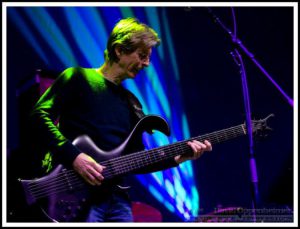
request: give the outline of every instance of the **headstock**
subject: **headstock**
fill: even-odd
[[[252,120],[252,130],[253,134],[257,137],[263,138],[267,137],[269,132],[273,130],[273,129],[269,127],[267,122],[269,118],[276,116],[273,114],[271,114],[266,117],[266,118],[258,120]]]

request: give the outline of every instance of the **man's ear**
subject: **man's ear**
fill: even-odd
[[[116,45],[115,48],[115,53],[118,58],[120,58],[120,57],[123,53],[122,47],[120,45]]]

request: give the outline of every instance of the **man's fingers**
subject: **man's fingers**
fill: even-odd
[[[197,152],[198,149],[197,148],[196,144],[192,142],[188,142],[188,145],[192,148],[193,152]]]
[[[102,173],[103,171],[106,167],[99,164],[95,162],[93,165],[94,168],[97,172]]]
[[[207,145],[208,151],[212,151],[212,147],[211,143],[207,140],[206,140],[203,142]]]
[[[87,171],[89,182],[90,180],[93,184],[98,185],[100,185],[102,182],[104,178],[102,174],[101,173],[103,169],[101,168],[100,172],[99,172],[93,167],[88,167]]]
[[[194,154],[193,154],[192,158],[195,159],[199,158],[205,151],[211,151],[212,149],[211,143],[209,141],[205,140],[203,144],[202,142],[195,140],[191,140],[193,141],[189,141],[188,144],[192,149]]]
[[[193,140],[193,144],[194,143],[197,150],[197,152],[202,151],[210,151],[212,150],[212,146],[210,142],[207,140],[204,141],[204,143],[200,142],[196,140]]]
[[[95,185],[99,185],[102,183],[98,181],[97,181],[94,176],[89,173],[84,173],[83,176],[84,179],[90,184],[94,186]]]
[[[199,152],[203,152],[201,151],[205,150],[206,147],[207,146],[202,143],[196,140],[193,140],[190,145],[195,153]]]
[[[208,147],[206,145],[201,142],[200,142],[196,140],[192,141],[194,142],[198,151],[202,151],[206,149]]]

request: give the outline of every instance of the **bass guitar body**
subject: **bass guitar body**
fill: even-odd
[[[101,186],[97,187],[92,186],[85,182],[76,172],[71,169],[68,169],[60,164],[49,174],[41,178],[30,180],[19,179],[23,187],[28,205],[36,204],[40,206],[41,210],[50,221],[57,222],[82,222],[85,218],[90,205],[91,194],[101,195],[101,193],[106,191],[105,188],[115,183],[113,182],[118,175],[119,177],[120,167],[116,162],[115,158],[123,158],[120,156],[128,154],[131,150],[131,146],[134,144],[133,139],[145,131],[151,132],[154,129],[158,130],[169,136],[169,127],[166,121],[162,117],[151,115],[150,116],[146,116],[138,122],[125,141],[115,149],[111,151],[104,151],[97,147],[95,143],[86,135],[79,136],[72,143],[83,152],[89,155],[97,161],[97,162],[106,166],[108,170],[103,172],[106,181]],[[128,163],[128,160],[119,163]]]

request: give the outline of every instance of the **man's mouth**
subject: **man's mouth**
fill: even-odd
[[[137,68],[133,68],[132,71],[132,72],[136,74],[141,70]]]

